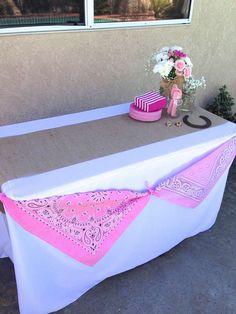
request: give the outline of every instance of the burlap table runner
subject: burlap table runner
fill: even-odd
[[[168,128],[164,125],[167,119],[164,115],[159,121],[148,123],[133,120],[126,114],[121,115],[84,123],[68,126],[22,135],[0,139],[0,184],[12,179],[19,177],[32,175],[75,164],[85,161],[108,155],[164,140],[174,137],[198,131],[184,124],[180,127],[175,126],[174,123],[183,119],[171,119],[173,126]],[[191,122],[201,124],[205,123],[197,116],[204,115],[210,118],[212,122],[212,126],[218,126],[226,121],[198,107],[196,112],[191,115]]]

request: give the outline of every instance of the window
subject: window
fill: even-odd
[[[65,1],[61,0],[10,0],[0,0],[0,23],[1,27],[29,26],[42,25],[58,25],[66,23],[76,25],[84,25],[84,0],[69,0]]]
[[[121,27],[143,26],[148,25],[181,24],[190,22],[193,3],[191,0],[0,0],[0,32],[5,32],[13,30],[35,31],[83,29],[98,28]]]

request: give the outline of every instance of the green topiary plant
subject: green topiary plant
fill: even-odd
[[[233,122],[236,123],[236,114],[233,115],[231,106],[232,107],[234,104],[234,100],[233,98],[227,90],[227,89],[226,85],[224,85],[218,90],[220,91],[216,98],[214,100],[212,104],[208,104],[206,107],[207,110],[215,114],[224,118],[225,119]]]

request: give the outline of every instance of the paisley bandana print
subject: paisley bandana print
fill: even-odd
[[[97,263],[109,250],[117,240],[147,204],[151,195],[176,204],[185,207],[193,208],[199,205],[207,196],[218,180],[234,159],[236,148],[236,138],[233,138],[184,170],[162,182],[157,187],[148,187],[147,191],[143,192],[139,192],[127,190],[116,190],[98,191],[60,196],[54,196],[42,199],[38,199],[18,201],[12,200],[2,193],[0,195],[0,199],[3,203],[5,209],[13,219],[25,229],[34,235],[47,242],[78,261],[91,266]]]
[[[149,199],[149,194],[140,193],[124,190],[111,190],[107,191],[100,191],[85,193],[78,193],[62,196],[55,196],[43,199],[39,199],[19,201],[14,201],[1,194],[1,198],[7,211],[18,223],[31,233],[42,239],[81,262],[91,266],[95,264],[110,248],[128,226],[146,205]]]
[[[223,174],[224,172],[232,162],[235,156],[236,146],[236,138],[234,138],[220,146],[211,153],[189,167],[175,175],[161,182],[155,189],[158,193],[159,197],[167,201],[172,202],[178,205],[190,208],[193,208],[199,205],[207,196],[218,180]]]

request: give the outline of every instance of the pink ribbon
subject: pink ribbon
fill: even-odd
[[[169,106],[167,110],[168,114],[172,117],[175,117],[176,115],[178,103],[178,99],[179,101],[182,97],[182,93],[181,89],[178,88],[177,84],[175,84],[172,86],[171,93],[171,100]]]

